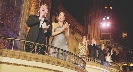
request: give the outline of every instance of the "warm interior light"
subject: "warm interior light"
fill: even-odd
[[[130,66],[133,66],[133,64],[130,64]]]
[[[106,18],[109,19],[109,17]]]
[[[112,7],[109,8],[112,9]]]
[[[110,26],[110,22],[101,22],[102,26],[105,27],[109,27]]]
[[[105,24],[101,24],[105,27],[107,25]]]
[[[107,9],[107,7],[104,8]]]
[[[102,19],[105,20],[105,18]]]
[[[109,22],[107,25],[108,26],[110,26]]]
[[[122,65],[126,66],[128,64],[125,63]]]

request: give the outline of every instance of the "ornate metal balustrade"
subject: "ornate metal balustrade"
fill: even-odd
[[[95,66],[106,69],[106,70],[111,71],[121,72],[120,67],[121,66],[115,63],[110,63],[110,64],[109,68],[106,63],[106,65],[102,65],[100,64],[101,62],[100,60],[92,58],[84,57],[80,57],[73,53],[59,48],[49,45],[46,45],[33,42],[24,40],[25,39],[12,38],[8,37],[0,36],[1,41],[0,44],[3,43],[4,45],[4,47],[0,47],[0,48],[4,49],[2,48],[9,50],[15,51],[15,50],[23,52],[25,52],[25,44],[28,43],[29,43],[29,47],[31,48],[31,51],[29,52],[33,53],[34,50],[34,55],[35,54],[39,54],[40,53],[35,51],[36,50],[38,49],[36,48],[40,48],[46,46],[47,48],[51,48],[55,50],[54,54],[56,55],[59,54],[63,56],[61,57],[59,57],[60,60],[63,60],[69,62],[77,67],[78,67],[82,68],[80,69],[85,71],[82,72],[86,72],[85,67],[86,69],[86,64],[93,66]],[[17,46],[18,42],[21,42],[23,44],[23,48],[19,48],[19,46]],[[50,56],[48,57],[52,56],[50,54],[47,54],[43,56]],[[54,56],[51,57],[56,57],[58,59],[58,57]],[[64,58],[65,57],[67,58]]]
[[[67,61],[83,69],[85,69],[86,65],[86,62],[81,58],[75,54],[71,52],[58,48],[50,45],[46,45],[33,42],[24,40],[25,39],[12,38],[8,37],[0,36],[0,40],[1,38],[3,45],[4,43],[4,47],[2,48],[14,50],[18,50],[25,51],[26,42],[27,43],[29,43],[28,47],[29,46],[31,48],[30,52],[32,53],[39,54],[40,48],[38,52],[36,50],[39,48],[46,46],[46,48],[51,48],[55,50],[54,54],[56,55],[59,54],[62,56],[60,57],[56,57],[65,61]],[[18,45],[17,47],[17,43],[20,42],[23,44],[23,50],[21,47],[20,49]],[[52,55],[47,54],[50,56]],[[65,57],[67,58],[64,58]]]
[[[104,61],[103,65],[102,63],[101,65],[101,60],[97,59],[92,57],[92,58],[83,57],[83,58],[86,62],[86,65],[95,66],[105,69],[108,71],[113,72],[122,72],[121,66],[117,63],[115,63],[111,62],[111,63]]]

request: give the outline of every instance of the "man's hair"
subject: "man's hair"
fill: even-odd
[[[48,7],[48,4],[46,3],[40,3],[40,7],[39,8],[43,5],[46,5],[44,6]]]
[[[48,5],[46,4],[41,4],[39,8],[42,6],[46,6],[48,9]]]
[[[38,10],[37,16],[38,15],[39,17],[40,13],[39,11],[41,7],[41,6],[45,5],[48,9],[48,6],[45,2],[44,4],[40,4],[40,5],[37,10]]]

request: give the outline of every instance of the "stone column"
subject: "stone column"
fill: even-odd
[[[39,0],[24,0],[22,7],[21,14],[20,26],[19,37],[18,38],[22,39],[26,39],[26,37],[28,33],[30,28],[26,25],[27,17],[28,19],[29,15],[38,13],[37,12],[37,8],[39,7],[39,2],[40,4]],[[23,46],[23,42],[20,42],[19,45],[21,49],[22,49],[24,45]]]
[[[1,14],[0,18],[3,17],[4,12],[3,9],[3,0],[0,0],[0,16]]]
[[[33,15],[37,14],[37,11],[39,6],[40,0],[30,0],[29,13],[29,15]]]

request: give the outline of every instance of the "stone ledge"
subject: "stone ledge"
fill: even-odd
[[[88,72],[86,70],[77,66],[76,66],[73,64],[69,62],[63,60],[48,56],[44,55],[35,54],[26,52],[19,51],[4,49],[0,49],[0,56],[4,57],[8,57],[18,59],[30,61],[41,62],[41,63],[45,63],[53,65],[62,67],[73,70],[80,72],[82,71],[83,72]]]

